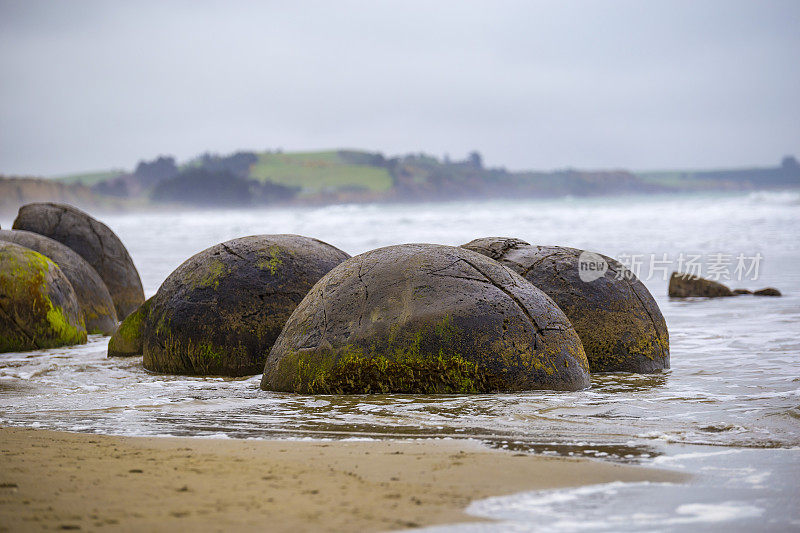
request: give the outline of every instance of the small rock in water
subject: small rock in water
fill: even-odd
[[[0,241],[0,328],[0,352],[23,351],[86,343],[87,335],[82,314],[72,285],[56,264],[40,253],[16,244]]]
[[[141,305],[145,299],[139,275],[127,250],[118,237],[110,228],[84,212],[70,205],[50,203],[31,203],[21,207],[12,227],[18,230],[25,230],[40,234],[62,243],[72,249],[85,259],[97,272],[105,284],[114,302],[118,318],[123,319]]]
[[[735,289],[731,292],[736,295],[744,295],[753,294],[753,292],[747,289],[743,289],[739,288],[740,289]]]
[[[457,247],[426,244],[409,244],[383,248],[358,255],[335,268],[315,285],[291,316],[267,358],[261,388],[268,390],[331,394],[400,393],[475,393],[545,389],[576,390],[589,386],[588,364],[581,342],[566,316],[545,294],[511,270],[480,254]]]
[[[125,357],[142,355],[143,351],[143,342],[144,326],[149,312],[149,308],[152,297],[143,303],[138,309],[129,315],[119,326],[109,340],[108,349],[108,357]]]
[[[757,296],[772,296],[776,297],[781,296],[780,290],[773,288],[769,287],[755,291],[753,294]]]
[[[669,281],[668,294],[671,297],[681,298],[692,297],[727,297],[735,295],[728,287],[720,283],[689,274],[673,272]]]

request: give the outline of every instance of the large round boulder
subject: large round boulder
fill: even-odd
[[[73,289],[69,281],[54,262],[36,251],[8,242],[0,241],[0,352],[22,351],[85,343],[87,336],[79,306]]]
[[[110,336],[117,328],[117,317],[113,301],[105,284],[93,267],[72,249],[54,240],[39,234],[21,230],[0,230],[0,241],[15,243],[38,252],[55,262],[70,282],[75,292],[84,320],[88,333],[97,333]]]
[[[211,247],[197,254],[185,262],[166,279],[150,303],[143,340],[143,361],[146,369],[163,373],[240,376],[261,373],[267,353],[294,309],[314,284],[330,270],[350,256],[344,252],[319,240],[295,235],[259,235],[235,239]]]
[[[149,308],[152,298],[150,298],[143,303],[138,309],[127,316],[118,327],[109,340],[107,352],[108,357],[123,357],[138,356],[143,354],[143,340],[144,328],[149,312]]]
[[[492,258],[518,273],[553,299],[570,320],[581,339],[592,372],[622,371],[640,373],[650,373],[669,368],[669,338],[665,321],[655,300],[640,280],[622,264],[610,257],[572,248],[553,246],[533,246],[519,239],[494,237],[474,240],[462,246]]]
[[[267,357],[261,387],[267,390],[331,394],[392,393],[476,393],[541,389],[576,390],[589,386],[588,364],[581,344],[571,324],[550,298],[506,267],[473,252],[455,247],[427,244],[409,244],[383,248],[352,257],[321,279],[296,309]]]
[[[118,318],[122,319],[139,307],[144,301],[144,293],[139,275],[127,250],[118,237],[110,228],[79,209],[69,205],[49,203],[32,203],[21,207],[17,217],[13,224],[13,229],[30,231],[46,236],[70,247],[86,260],[97,272],[105,284],[113,300]]]

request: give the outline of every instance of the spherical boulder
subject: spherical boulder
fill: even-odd
[[[476,393],[543,389],[576,390],[589,386],[588,364],[581,343],[569,321],[550,298],[509,269],[478,254],[456,247],[426,244],[409,244],[382,248],[353,257],[331,271],[317,283],[293,313],[267,358],[261,388],[266,390],[329,394],[394,393]]]
[[[54,262],[40,253],[13,243],[0,241],[0,352],[22,351],[85,343],[88,338],[75,293],[69,281]]]
[[[494,237],[473,240],[463,247],[493,258],[518,273],[553,299],[570,320],[581,339],[592,372],[623,371],[641,373],[650,373],[669,368],[669,338],[665,321],[655,300],[640,280],[619,262],[609,257],[577,249],[554,246],[533,246],[519,239]]]
[[[295,235],[258,235],[235,239],[211,247],[197,254],[185,262],[166,279],[150,303],[143,340],[144,367],[152,371],[181,374],[242,376],[261,372],[266,355],[292,312],[317,280],[350,256],[344,252],[319,240]]]
[[[139,307],[144,301],[144,293],[139,275],[127,250],[118,237],[110,228],[79,209],[69,205],[49,203],[33,203],[22,206],[13,225],[13,229],[31,231],[48,237],[68,246],[84,258],[97,272],[105,284],[114,302],[117,315],[120,320]]]
[[[143,340],[144,328],[149,312],[149,308],[152,297],[143,303],[137,310],[128,315],[115,331],[109,340],[107,352],[108,357],[123,357],[138,356],[143,354]]]
[[[97,333],[110,336],[117,328],[117,317],[113,301],[105,284],[95,270],[83,258],[70,248],[54,240],[39,234],[21,230],[0,230],[0,241],[11,242],[36,251],[49,258],[56,263],[70,282],[75,292],[84,320],[88,333]]]

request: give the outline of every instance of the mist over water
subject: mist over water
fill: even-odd
[[[482,236],[516,236],[531,243],[574,246],[618,257],[641,256],[645,261],[639,275],[658,301],[670,331],[672,369],[655,375],[594,374],[591,388],[581,391],[459,396],[382,395],[378,396],[306,396],[260,391],[260,376],[241,379],[164,376],[144,371],[140,358],[106,359],[107,338],[92,336],[88,345],[0,356],[0,424],[125,435],[163,435],[244,438],[351,438],[430,437],[476,438],[496,447],[685,469],[699,476],[690,486],[608,487],[581,495],[581,528],[569,521],[563,503],[576,496],[571,492],[534,494],[473,504],[472,513],[504,519],[508,529],[533,530],[529,514],[536,509],[539,526],[560,530],[642,530],[648,521],[634,517],[635,502],[647,502],[666,530],[684,527],[703,528],[796,527],[800,519],[791,502],[797,499],[796,478],[800,461],[800,297],[800,193],[743,194],[400,205],[355,205],[264,210],[118,214],[100,216],[125,242],[140,272],[147,296],[153,295],[167,275],[190,256],[215,243],[240,236],[263,233],[295,233],[322,239],[354,255],[381,246],[414,241],[457,245]],[[724,281],[733,287],[758,288],[773,286],[782,290],[783,298],[744,297],[679,301],[666,298],[666,276],[677,267],[677,257],[689,253],[762,256],[758,279]],[[653,256],[662,261],[652,274],[647,263]],[[706,507],[685,507],[701,500]],[[629,503],[621,507],[612,494]]]

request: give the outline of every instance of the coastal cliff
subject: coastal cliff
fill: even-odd
[[[70,184],[55,180],[29,177],[10,177],[0,176],[0,216],[14,217],[20,206],[30,203],[39,202],[54,202],[70,204],[85,209],[109,208],[120,202],[95,193],[88,187],[81,184]]]

